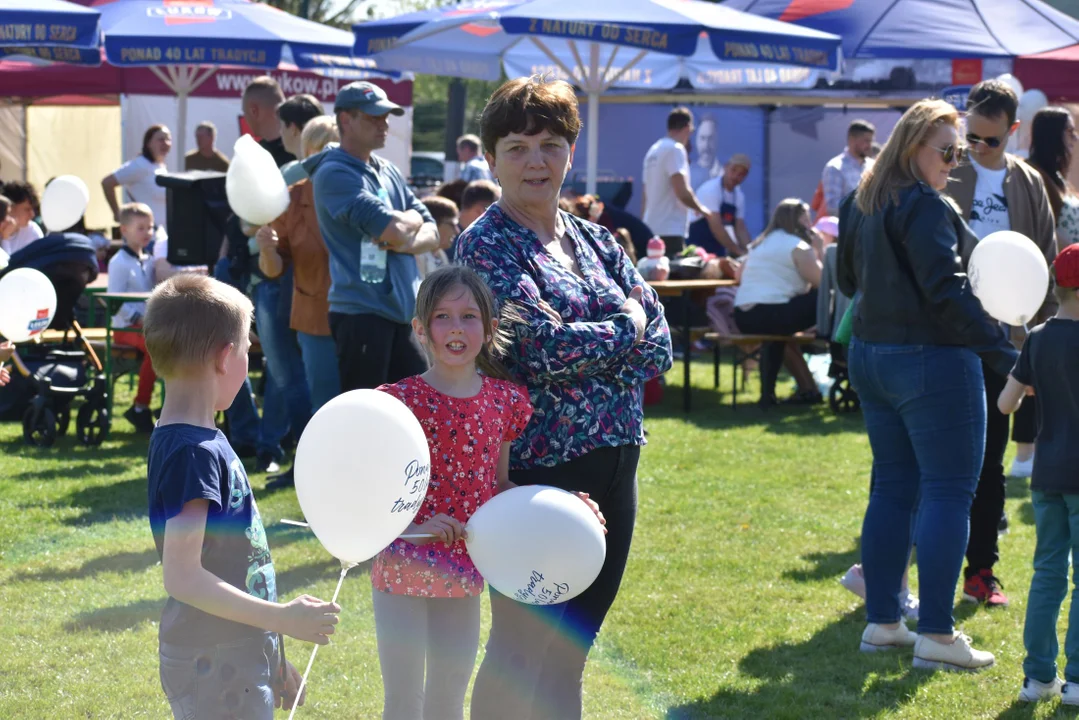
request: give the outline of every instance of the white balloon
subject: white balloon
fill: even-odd
[[[226,179],[226,193],[229,204],[234,213],[252,225],[260,226],[270,223],[286,211],[289,204],[289,193],[283,177],[270,153],[263,148],[249,135],[243,135],[234,144],[234,154],[228,169]]]
[[[0,334],[12,342],[22,342],[44,331],[50,324],[56,311],[57,299],[55,289],[48,277],[38,270],[29,268],[19,268],[6,273],[0,280]]]
[[[420,423],[404,404],[389,394],[373,390],[363,389],[346,392],[327,403],[309,421],[297,446],[295,462],[295,485],[300,506],[315,535],[331,555],[345,562],[359,563],[371,558],[397,538],[413,520],[426,495],[430,473],[430,459],[428,443]]]
[[[1018,98],[1024,94],[1024,88],[1020,80],[1010,73],[1006,73],[995,78],[1012,88]]]
[[[1033,241],[1018,232],[1000,231],[991,234],[978,243],[971,255],[968,272],[973,291],[989,314],[997,320],[1013,326],[1023,326],[1031,320],[1045,301],[1049,280],[1049,272],[1045,257]]]
[[[1049,103],[1046,94],[1042,91],[1038,89],[1031,89],[1026,91],[1020,96],[1017,113],[1017,119],[1022,122],[1029,123],[1040,109],[1047,107]]]
[[[89,202],[89,189],[80,177],[72,175],[63,175],[55,178],[46,186],[41,202],[41,217],[49,232],[62,232],[74,226],[85,213]]]
[[[497,591],[522,603],[534,605],[549,605],[567,601],[587,589],[599,574],[605,558],[606,544],[601,524],[589,508],[578,496],[553,487],[532,485],[513,488],[497,495],[479,508],[468,521],[466,544],[470,556],[480,573]]]

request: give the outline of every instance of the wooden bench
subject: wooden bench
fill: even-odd
[[[714,343],[714,385],[717,390],[720,386],[720,352],[723,346],[733,347],[732,364],[732,408],[737,410],[738,380],[738,368],[748,361],[755,361],[759,363],[762,344],[770,342],[793,343],[800,345],[807,345],[815,343],[817,339],[814,333],[798,333],[790,336],[778,335],[758,335],[742,334],[730,335],[708,332],[702,335],[703,339]],[[745,390],[746,374],[743,368],[742,389]]]

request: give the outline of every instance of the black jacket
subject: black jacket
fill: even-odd
[[[855,192],[848,196],[840,206],[840,234],[838,240],[838,284],[843,294],[861,293],[853,315],[853,335],[861,340],[870,343],[924,345],[965,346],[978,353],[989,366],[1004,376],[1010,372],[1018,355],[999,324],[987,315],[972,290],[963,268],[977,240],[952,204],[922,182],[900,191],[897,202],[889,202],[884,209],[866,217],[854,203]]]

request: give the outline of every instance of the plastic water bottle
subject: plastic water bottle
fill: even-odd
[[[370,238],[366,238],[362,241],[360,263],[360,276],[363,281],[369,283],[380,283],[386,278],[387,251],[381,248]]]

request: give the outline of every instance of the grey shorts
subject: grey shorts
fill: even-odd
[[[273,684],[280,665],[277,634],[266,633],[238,641],[210,646],[190,647],[161,642],[159,647],[161,683],[176,720],[272,720],[274,712]]]

